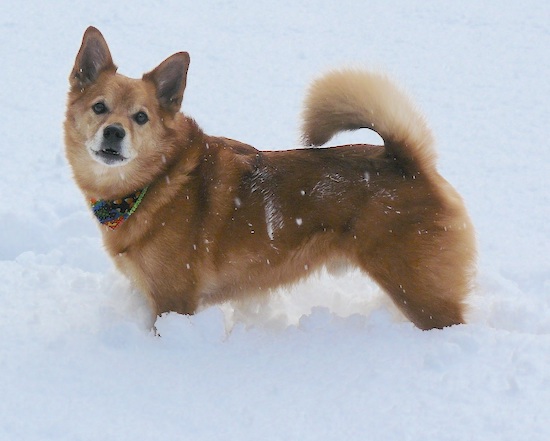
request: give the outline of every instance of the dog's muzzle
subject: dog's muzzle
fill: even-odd
[[[113,165],[118,162],[126,160],[123,154],[123,141],[126,135],[124,128],[119,124],[112,124],[104,128],[100,149],[94,153],[104,162],[109,165]]]

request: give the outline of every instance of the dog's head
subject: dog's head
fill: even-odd
[[[115,198],[143,187],[167,166],[167,158],[172,157],[174,146],[173,138],[185,87],[190,58],[187,52],[179,52],[168,58],[152,71],[143,75],[142,79],[132,79],[118,74],[107,44],[101,33],[95,27],[89,27],[86,31],[70,77],[70,90],[65,125],[65,139],[68,159],[73,169],[77,182],[86,194],[104,198]]]

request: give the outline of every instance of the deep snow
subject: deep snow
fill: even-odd
[[[1,107],[0,214],[0,432],[0,440],[218,440],[467,440],[550,440],[550,207],[549,192],[550,4],[545,1],[504,2],[366,1],[315,2],[209,1],[116,2],[19,2],[7,0],[0,7],[0,103]],[[441,173],[463,194],[477,230],[480,251],[478,285],[471,298],[470,324],[437,331],[421,332],[405,321],[374,285],[355,272],[341,279],[324,274],[258,303],[210,308],[192,318],[170,314],[156,321],[160,338],[150,332],[147,305],[123,277],[115,272],[102,249],[96,224],[73,182],[63,154],[62,125],[68,76],[85,28],[92,23],[104,32],[120,72],[136,78],[174,52],[187,49],[192,57],[183,110],[195,118],[207,133],[235,138],[264,149],[298,147],[300,104],[309,81],[328,68],[349,65],[382,68],[409,90],[423,110],[437,138]],[[372,134],[357,133],[354,140],[376,141]]]

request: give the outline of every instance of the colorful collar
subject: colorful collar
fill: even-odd
[[[90,198],[90,204],[94,214],[101,224],[105,225],[111,229],[114,230],[134,213],[140,204],[147,191],[148,187],[141,189],[123,198],[111,201],[102,200],[98,200],[94,198]]]

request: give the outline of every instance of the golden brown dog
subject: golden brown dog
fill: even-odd
[[[66,152],[76,180],[102,225],[103,242],[118,267],[147,295],[157,315],[169,310],[192,315],[199,306],[248,296],[300,280],[324,265],[343,262],[359,267],[383,288],[407,317],[421,329],[464,323],[464,299],[471,287],[475,255],[474,232],[460,196],[436,171],[432,137],[424,120],[404,94],[382,75],[356,70],[334,71],[314,83],[305,102],[303,137],[307,145],[323,145],[338,131],[368,128],[376,131],[384,141],[384,146],[359,145],[266,152],[234,140],[205,135],[192,119],[179,112],[186,83],[189,55],[184,52],[174,54],[140,79],[131,79],[117,73],[108,46],[100,32],[91,26],[86,32],[71,75],[65,126]]]

